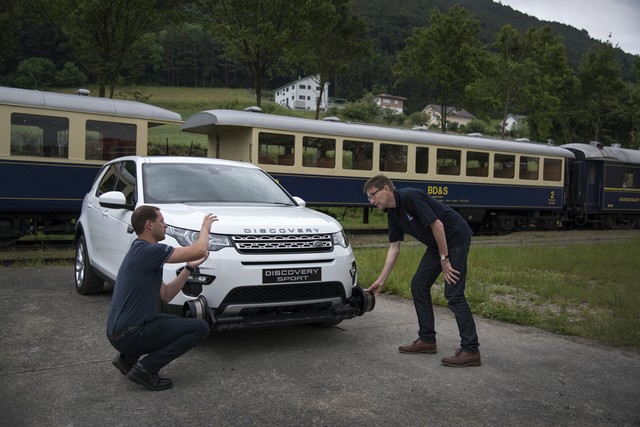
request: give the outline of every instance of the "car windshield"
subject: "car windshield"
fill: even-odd
[[[228,165],[187,163],[181,164],[154,163],[143,165],[144,198],[147,203],[261,203],[294,205],[292,201],[284,191],[262,170]]]

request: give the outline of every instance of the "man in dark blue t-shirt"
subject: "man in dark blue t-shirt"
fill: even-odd
[[[411,283],[411,289],[419,326],[418,338],[411,344],[398,347],[401,353],[424,353],[435,354],[437,350],[434,314],[431,296],[431,286],[442,272],[445,281],[444,292],[449,307],[454,314],[460,334],[461,346],[453,356],[443,358],[442,363],[448,367],[479,366],[481,362],[478,339],[474,319],[464,294],[467,274],[467,257],[471,241],[472,231],[464,219],[455,211],[429,195],[425,191],[413,188],[396,189],[390,179],[382,175],[376,175],[365,183],[364,190],[370,202],[387,213],[389,239],[390,245],[383,268],[379,276],[369,289],[379,295],[392,270],[400,251],[400,245],[405,233],[410,235],[427,246],[426,250]]]
[[[164,390],[172,387],[172,380],[159,377],[159,370],[170,362],[206,339],[210,333],[206,320],[185,318],[156,312],[156,304],[159,297],[164,302],[170,302],[184,286],[189,275],[208,258],[208,239],[212,223],[218,218],[211,214],[205,216],[198,239],[192,246],[175,248],[158,242],[165,239],[166,224],[159,208],[152,206],[139,206],[132,215],[131,224],[138,237],[132,244],[118,271],[107,322],[107,336],[114,348],[120,352],[113,362],[123,375],[153,391]],[[163,264],[187,262],[186,266],[174,280],[166,284],[162,280]],[[137,359],[146,353],[142,360]]]

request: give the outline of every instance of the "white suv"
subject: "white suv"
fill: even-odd
[[[135,237],[129,221],[136,206],[147,204],[160,208],[168,226],[165,244],[188,246],[197,239],[203,216],[211,212],[218,217],[209,236],[209,258],[190,277],[182,291],[163,310],[208,319],[215,330],[295,323],[312,323],[332,325],[372,310],[376,301],[373,295],[358,286],[355,257],[340,224],[331,217],[304,207],[304,201],[290,195],[264,171],[252,164],[206,158],[130,156],[112,160],[102,167],[89,193],[85,196],[76,229],[75,287],[83,295],[101,293],[105,281],[114,284],[120,264]],[[179,273],[184,265],[165,264],[163,278],[167,283]]]

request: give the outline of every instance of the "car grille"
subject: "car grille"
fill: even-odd
[[[265,253],[269,254],[276,253],[280,253],[331,252],[333,248],[332,238],[331,234],[302,234],[298,235],[235,235],[231,236],[233,242],[238,252],[246,254]]]
[[[286,302],[325,299],[335,298],[339,297],[343,300],[346,298],[344,288],[342,284],[338,282],[324,282],[322,283],[294,284],[282,285],[254,286],[237,287],[230,291],[221,304],[221,307],[233,304],[256,304]]]

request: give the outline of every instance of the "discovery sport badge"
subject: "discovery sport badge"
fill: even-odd
[[[310,268],[289,268],[267,269],[263,269],[262,273],[263,283],[280,283],[301,282],[322,281],[322,271],[321,267],[312,267]]]

